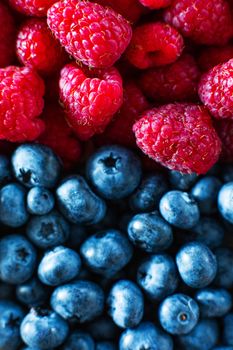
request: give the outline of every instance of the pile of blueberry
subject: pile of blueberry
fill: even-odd
[[[65,174],[59,159],[48,147],[37,144],[21,144],[10,157],[0,156],[0,225],[0,350],[38,350],[42,349],[85,350],[233,350],[233,313],[232,309],[233,265],[232,235],[233,231],[233,165],[227,165],[224,169],[218,164],[205,176],[199,177],[194,174],[183,175],[175,171],[159,170],[152,173],[143,172],[140,160],[130,149],[115,145],[102,147],[94,152],[74,174]]]

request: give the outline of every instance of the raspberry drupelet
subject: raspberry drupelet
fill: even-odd
[[[129,62],[138,68],[143,69],[169,64],[175,61],[181,54],[184,46],[183,39],[176,29],[167,24],[160,22],[155,22],[153,23],[147,23],[139,26],[134,29],[132,39],[126,53]]]
[[[16,35],[14,20],[9,10],[4,4],[0,3],[0,29],[1,27],[0,34],[0,68],[3,68],[9,65],[13,62],[14,57],[15,45],[15,33]]]
[[[220,47],[215,46],[211,47],[204,47],[200,53],[198,58],[198,62],[199,66],[202,71],[206,71],[218,65],[226,62],[232,58],[233,58],[233,45],[231,44],[230,44]]]
[[[74,130],[80,139],[86,140],[93,136],[94,134],[102,132],[110,121],[112,117],[120,107],[123,101],[123,94],[122,79],[116,68],[98,69],[89,69],[86,67],[81,68],[74,63],[72,63],[65,66],[62,70],[59,84],[60,88],[60,98],[66,110],[68,123]]]
[[[21,142],[35,140],[41,133],[44,129],[44,124],[42,120],[37,118],[42,112],[44,104],[43,96],[45,88],[43,80],[39,77],[35,71],[28,67],[22,67],[9,66],[9,67],[0,69],[0,138],[14,142]]]
[[[221,142],[215,130],[212,125],[211,117],[205,107],[189,103],[178,103],[165,105],[148,111],[143,114],[141,119],[134,124],[133,128],[136,138],[137,144],[141,150],[156,161],[172,170],[179,171],[185,173],[191,173],[204,174],[215,164],[219,157],[221,149]]]
[[[218,121],[215,124],[216,129],[219,136],[222,142],[222,146],[221,159],[224,162],[233,162],[233,120],[225,119],[224,120]]]
[[[172,0],[139,0],[141,4],[149,8],[150,9],[159,9],[167,7],[171,4]]]
[[[23,13],[24,15],[31,16],[42,17],[46,16],[47,11],[51,5],[52,6],[56,1],[57,0],[9,0],[9,2],[12,7],[19,12]]]
[[[100,68],[104,68],[112,66],[120,57],[130,42],[132,34],[132,30],[128,21],[122,16],[109,7],[105,7],[98,4],[87,1],[75,0],[65,0],[56,3],[48,10],[48,24],[55,36],[65,48],[67,52],[82,63],[91,67]]]

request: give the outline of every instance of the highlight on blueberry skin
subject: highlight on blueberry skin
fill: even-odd
[[[36,186],[31,188],[27,195],[27,208],[30,214],[37,215],[43,215],[48,213],[53,209],[55,204],[55,200],[53,195],[50,191],[45,188]]]

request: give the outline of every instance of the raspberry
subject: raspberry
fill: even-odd
[[[44,104],[43,97],[45,88],[43,80],[39,77],[35,71],[27,67],[22,67],[9,66],[9,67],[0,69],[0,138],[14,142],[30,141],[36,139],[43,130],[44,129],[44,125],[43,121],[37,118],[42,112]]]
[[[184,54],[175,62],[168,66],[158,68],[154,68],[147,71],[143,73],[140,80],[142,89],[147,96],[155,101],[162,102],[171,102],[189,100],[193,100],[197,95],[197,89],[200,73],[196,63],[193,57],[188,54]]]
[[[225,162],[233,162],[233,120],[226,119],[226,120],[217,121],[215,126],[220,139],[221,139],[222,143],[222,147],[221,160]]]
[[[47,10],[57,1],[55,0],[9,0],[9,2],[13,8],[22,13],[29,16],[34,16],[41,17],[46,16],[47,12]]]
[[[200,67],[203,71],[206,71],[210,69],[219,64],[225,63],[233,57],[233,45],[228,45],[220,47],[211,47],[207,48],[205,47],[201,52],[198,59],[198,63]]]
[[[172,0],[139,0],[141,4],[151,9],[158,9],[166,7],[170,5]]]
[[[229,5],[226,0],[174,0],[169,8],[165,10],[164,17],[165,21],[178,29],[184,36],[194,40],[197,44],[218,45],[226,44],[232,35],[232,19]]]
[[[66,56],[58,41],[52,36],[51,32],[47,26],[47,22],[42,19],[30,19],[24,23],[19,31],[16,43],[16,51],[19,59],[22,64],[27,66],[32,67],[42,74],[48,74],[52,73],[60,68],[64,65]]]
[[[13,60],[14,56],[15,46],[15,26],[13,18],[10,12],[6,6],[1,3],[0,4],[0,29],[1,27],[0,34],[0,67],[5,67],[11,64]]]
[[[79,0],[66,0],[55,3],[48,11],[48,25],[67,52],[75,58],[88,66],[99,68],[111,67],[120,57],[125,50],[129,43],[132,35],[132,31],[130,25],[124,18],[109,7],[104,7],[98,4]]]
[[[123,99],[122,79],[115,67],[101,70],[95,69],[90,70],[87,68],[80,69],[74,62],[65,66],[61,71],[60,86],[60,94],[61,100],[67,112],[67,117],[69,125],[73,128],[80,139],[85,140],[91,137],[96,133],[102,133],[114,114],[121,106]]]
[[[233,102],[232,98],[233,92],[233,58],[227,62],[217,66],[212,69],[203,75],[200,81],[199,86],[199,96],[204,105],[208,108],[210,112],[214,117],[218,119],[225,118],[233,118]]]
[[[170,169],[186,173],[190,173],[194,172],[198,174],[204,174],[214,165],[218,158],[221,150],[221,143],[215,130],[212,125],[211,118],[205,107],[189,103],[179,103],[175,104],[170,104],[155,108],[143,114],[142,118],[134,124],[133,128],[139,148],[150,157]]]
[[[62,109],[58,104],[51,104],[47,105],[42,115],[42,117],[45,123],[45,130],[38,140],[39,142],[48,146],[54,150],[54,152],[58,154],[63,161],[66,168],[72,168],[76,164],[79,159],[80,155],[80,145],[72,130],[68,125],[65,119],[66,115]]]
[[[174,62],[180,55],[183,49],[183,41],[182,36],[178,33],[176,29],[164,23],[159,22],[155,23],[150,23],[144,24],[135,28],[131,42],[127,51],[127,57],[130,62],[137,67],[141,69],[144,69],[156,66],[160,66],[168,64]]]

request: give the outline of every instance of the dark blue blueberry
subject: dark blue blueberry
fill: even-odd
[[[189,174],[184,174],[174,170],[170,171],[169,172],[169,179],[170,183],[172,186],[172,188],[183,191],[186,191],[190,189],[190,187],[194,185],[198,178],[197,174],[193,173]]]
[[[12,234],[4,237],[0,241],[0,279],[5,282],[13,284],[19,284],[24,282],[28,280],[32,275],[34,271],[36,263],[36,251],[32,245],[24,236]]]
[[[144,310],[144,302],[143,295],[141,291],[137,285],[131,281],[127,280],[120,280],[114,284],[109,294],[107,299],[108,311],[113,320],[119,327],[126,328],[131,328],[137,326],[140,322],[143,316]]]
[[[224,322],[223,333],[223,339],[225,344],[233,346],[233,313],[229,313],[229,314],[225,316],[223,322]]]
[[[86,169],[87,178],[88,178],[98,193],[103,197],[107,199],[114,200],[126,197],[132,193],[138,186],[140,182],[142,173],[141,164],[139,158],[130,150],[121,146],[113,145],[103,147],[98,150],[88,159]]]
[[[30,347],[35,348],[43,349],[47,349],[57,347],[61,345],[65,340],[69,332],[68,323],[57,314],[50,310],[42,309],[36,310],[31,308],[31,311],[26,315],[21,324],[20,331],[22,340]]]
[[[185,335],[179,336],[179,342],[182,347],[183,350],[209,350],[216,345],[218,340],[219,334],[219,330],[217,322],[214,320],[208,320],[202,319],[204,320],[200,320],[196,326],[190,333]]]
[[[70,233],[68,241],[67,240],[66,245],[74,249],[77,249],[87,238],[87,232],[85,228],[81,225],[77,224],[71,224],[70,227]]]
[[[178,286],[178,275],[176,266],[174,261],[169,255],[165,254],[159,254],[157,255],[152,255],[149,257],[139,266],[137,274],[137,282],[151,300],[156,301],[161,300],[168,295],[174,292]]]
[[[221,345],[216,347],[215,347],[210,350],[233,350],[233,346],[227,346]]]
[[[198,220],[199,222],[200,215],[198,206],[196,202],[188,193],[176,190],[172,191],[168,191],[162,198],[159,205],[161,214],[166,221],[175,226],[182,229],[189,229],[197,224]]]
[[[102,274],[107,277],[112,276],[122,269],[131,259],[133,253],[133,249],[126,236],[119,231],[111,229],[97,233],[86,240],[82,245],[80,249],[80,253],[84,260],[86,264],[93,272],[97,273]]]
[[[93,337],[98,340],[111,340],[115,338],[118,332],[118,328],[112,320],[112,319],[107,316],[103,316],[91,322],[88,326],[88,330]]]
[[[117,348],[115,344],[113,342],[101,341],[102,342],[98,342],[97,341],[95,350],[117,350]]]
[[[206,288],[207,289],[202,289],[197,292],[195,296],[196,301],[198,302],[202,318],[218,317],[221,317],[228,313],[230,310],[232,306],[232,299],[231,295],[228,291],[224,289],[220,289]]]
[[[219,247],[222,243],[224,238],[224,229],[223,227],[215,218],[211,217],[201,217],[201,218],[197,224],[190,230],[195,234],[194,236],[194,240],[206,244],[210,249]]]
[[[146,176],[142,181],[140,185],[136,190],[131,196],[129,200],[130,206],[133,211],[140,212],[148,212],[155,210],[158,206],[160,200],[162,196],[168,189],[168,185],[163,175],[158,173],[159,174],[154,174]]]
[[[216,212],[217,210],[217,199],[218,193],[221,187],[221,181],[217,178],[213,176],[205,176],[198,181],[192,189],[191,192],[192,196],[194,197],[198,204],[201,213],[206,214],[212,214]]]
[[[40,216],[35,216],[30,219],[27,226],[26,231],[28,237],[34,244],[40,248],[45,249],[53,247],[63,243],[67,240],[69,236],[70,226],[61,214],[54,210],[48,214]]]
[[[128,329],[123,332],[120,338],[119,350],[141,350],[145,349],[156,350],[173,350],[173,341],[171,337],[166,333],[161,330],[152,323],[148,322],[143,322],[137,327],[133,329]]]
[[[218,195],[218,208],[223,218],[230,222],[232,225],[233,223],[233,181],[228,183],[227,183],[221,187],[221,188]]]
[[[87,333],[83,331],[73,331],[69,336],[62,348],[62,350],[96,350],[95,345],[95,343],[92,337]]]
[[[48,188],[51,188],[55,186],[59,178],[61,170],[61,164],[59,159],[51,149],[46,146],[37,144],[22,144],[17,148],[13,154],[12,159],[13,172],[18,181],[19,181],[28,187],[40,186]]]
[[[61,246],[58,246],[52,250],[46,252],[40,263],[38,267],[38,276],[42,283],[51,286],[55,286],[60,285],[73,279],[79,274],[81,266],[81,260],[78,254],[72,249]]]
[[[232,182],[233,180],[233,164],[223,164],[222,166],[222,170],[220,175],[221,175],[223,181],[226,182]]]
[[[217,273],[215,281],[215,284],[223,288],[232,288],[233,284],[233,252],[231,249],[227,248],[217,248],[215,251],[215,255],[217,260],[217,264],[218,268],[217,269]]]
[[[96,318],[102,314],[104,306],[104,294],[101,288],[96,284],[90,281],[79,280],[72,283],[57,287],[54,291],[51,297],[51,305],[54,310],[61,316],[66,319],[75,320],[81,323],[87,322],[92,320]]]
[[[171,226],[160,216],[158,212],[154,212],[150,213],[143,213],[135,215],[130,221],[128,225],[128,235],[133,244],[137,246],[143,250],[149,253],[156,253],[165,250],[171,246],[173,239],[173,235]]]
[[[26,192],[25,188],[20,185],[16,183],[12,183],[3,187],[0,191],[0,221],[4,224],[8,226],[15,227],[19,227],[23,225],[28,221],[29,215],[26,208]]]
[[[27,197],[27,207],[28,211],[30,214],[39,215],[43,215],[49,213],[54,207],[55,202],[53,194],[50,191],[43,187],[34,187],[29,190]]]
[[[10,159],[3,155],[0,155],[0,185],[3,185],[11,181],[12,178],[11,167]]]
[[[168,297],[160,304],[159,311],[159,319],[160,323],[164,330],[173,335],[186,334],[190,332],[196,325],[198,321],[199,317],[199,309],[198,305],[195,300],[188,296],[183,294],[175,294]]]
[[[19,329],[21,321],[24,317],[24,313],[21,307],[15,303],[7,300],[0,300],[0,350],[17,350],[20,344],[20,334]]]
[[[193,288],[203,288],[209,285],[214,279],[216,275],[217,269],[217,263],[215,255],[211,251],[207,246],[199,242],[191,242],[181,247],[179,251],[176,256],[176,261],[179,272],[181,277],[185,283],[189,286]]]
[[[21,284],[16,287],[16,294],[17,298],[20,302],[29,306],[33,306],[35,307],[44,304],[47,298],[48,291],[44,285],[42,285],[38,279],[34,277],[34,278],[31,279]]]
[[[73,223],[86,224],[95,224],[99,222],[104,218],[106,211],[106,205],[104,201],[93,193],[83,177],[78,175],[74,175],[65,179],[59,186],[56,191],[58,203],[60,210],[67,219]]]

